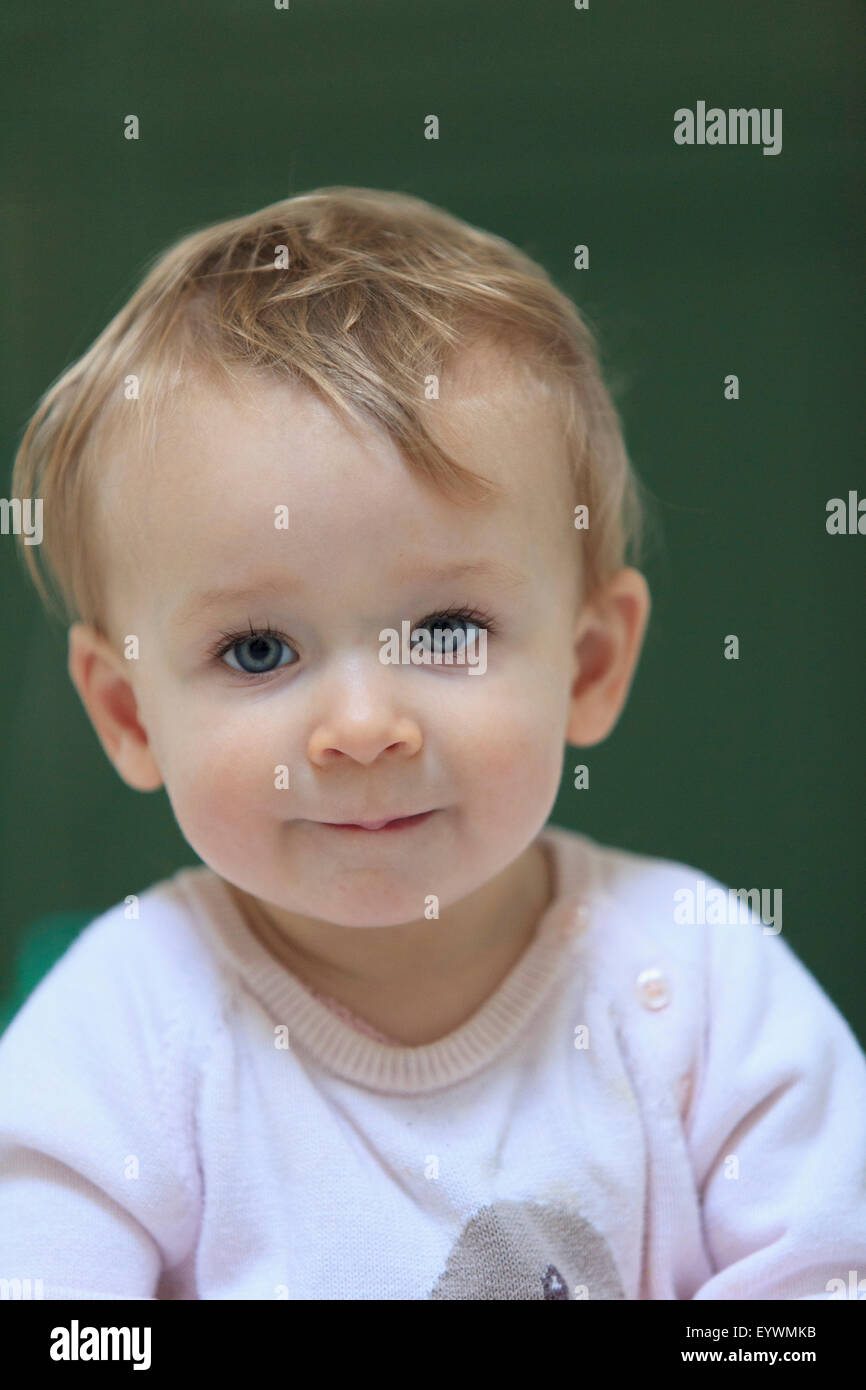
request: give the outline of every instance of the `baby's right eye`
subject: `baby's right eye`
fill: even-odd
[[[295,657],[290,660],[281,659],[280,648],[284,649],[284,658],[294,651],[285,639],[275,632],[265,631],[242,634],[230,634],[218,654],[231,668],[249,675],[266,675],[284,665],[294,664]]]

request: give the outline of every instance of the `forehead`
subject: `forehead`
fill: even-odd
[[[530,573],[549,568],[551,546],[571,539],[570,491],[559,416],[552,399],[502,355],[489,350],[466,354],[440,382],[440,397],[421,406],[425,426],[451,458],[495,483],[500,492],[484,502],[455,503],[407,465],[395,442],[377,422],[353,428],[313,393],[287,381],[249,379],[231,393],[200,377],[189,378],[171,412],[161,421],[152,452],[112,456],[105,509],[113,579],[148,589],[163,606],[182,590],[244,583],[257,570],[313,573],[324,583],[339,574],[344,583],[372,583],[379,568],[395,558],[456,562],[484,552]],[[288,508],[288,530],[275,526],[276,508]]]

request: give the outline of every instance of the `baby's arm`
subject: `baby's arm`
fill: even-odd
[[[692,1295],[696,1299],[821,1299],[856,1296],[859,1279],[866,1298],[866,1060],[845,1020],[786,943],[754,923],[713,927],[704,1055],[688,1125],[689,1143],[702,1204],[706,1244],[716,1272]]]
[[[85,932],[34,991],[0,1040],[0,1281],[6,1297],[153,1299],[163,1270],[182,1259],[195,1235],[195,1175],[181,1139],[183,1023],[161,1000],[157,1008],[135,963],[142,952],[120,933],[142,931],[138,923],[122,922],[113,928],[104,918]]]

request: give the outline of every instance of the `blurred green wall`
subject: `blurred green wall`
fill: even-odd
[[[412,191],[512,240],[540,260],[597,326],[636,468],[656,499],[664,534],[644,566],[655,598],[651,627],[628,707],[609,743],[584,754],[568,748],[554,819],[626,848],[687,862],[730,884],[784,889],[784,934],[865,1042],[863,870],[863,537],[826,535],[826,500],[865,485],[862,463],[862,203],[858,197],[863,130],[856,4],[725,0],[601,3],[438,0],[432,7],[391,0],[293,0],[285,12],[268,3],[43,5],[7,7],[2,19],[2,230],[6,367],[0,378],[5,497],[16,444],[40,393],[122,306],[150,258],[186,231],[322,184],[345,183]],[[165,794],[137,795],[121,782],[103,755],[65,672],[65,636],[47,623],[6,538],[0,535],[0,723],[4,739],[0,810],[0,969],[7,971],[21,931],[37,917],[60,908],[102,909],[197,859],[178,832]],[[724,107],[783,108],[783,152],[765,157],[759,147],[678,147],[673,141],[673,112],[701,100]],[[589,762],[591,791],[572,791],[570,768]],[[722,637],[740,634],[741,660],[722,660]],[[573,270],[572,247],[590,245],[591,270]],[[724,401],[721,380],[738,373],[742,399]],[[121,136],[128,112],[142,121],[137,144]],[[429,112],[442,122],[439,142],[422,138]]]

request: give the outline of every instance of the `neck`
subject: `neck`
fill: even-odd
[[[229,884],[230,888],[251,929],[271,953],[301,979],[335,997],[359,997],[365,990],[386,992],[409,988],[423,980],[426,988],[436,987],[507,969],[524,952],[553,893],[551,865],[543,847],[536,840],[492,881],[443,911],[437,920],[422,919],[398,926],[351,928],[281,912]]]

